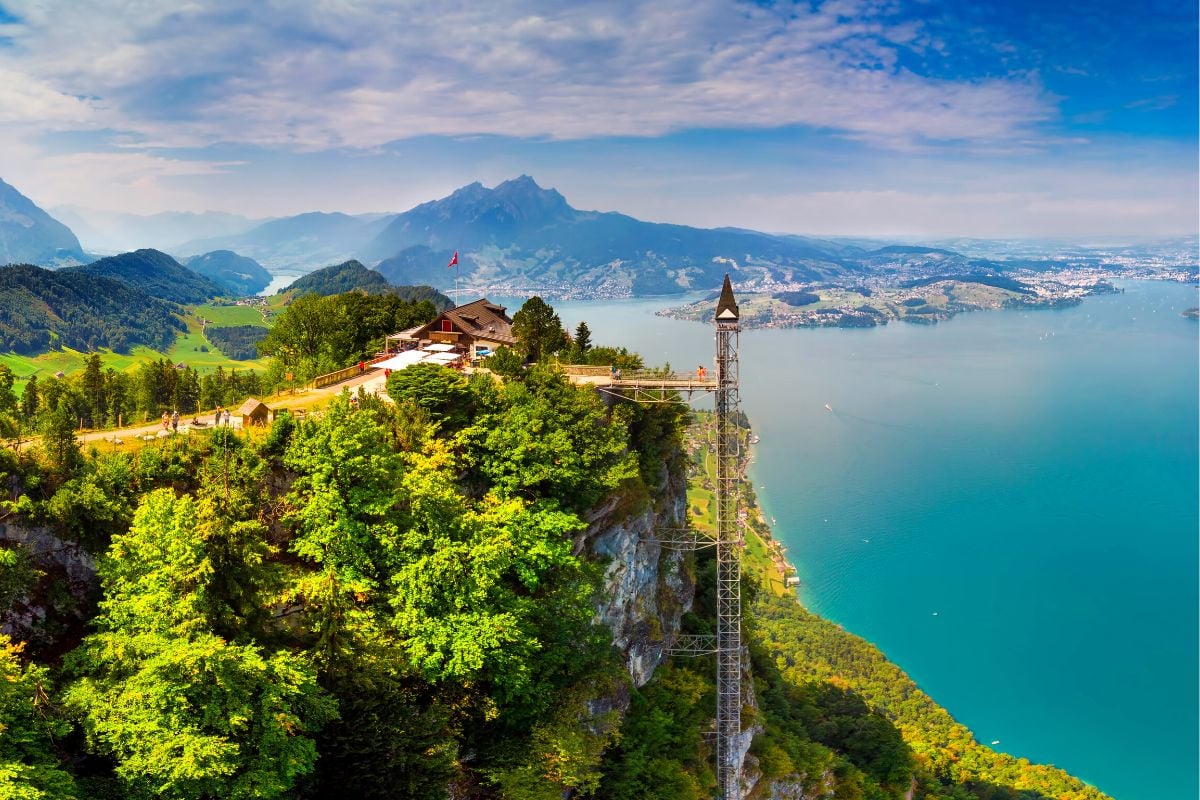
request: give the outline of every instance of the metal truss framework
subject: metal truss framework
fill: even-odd
[[[715,397],[717,431],[716,480],[717,525],[716,530],[717,590],[717,781],[720,800],[737,800],[740,796],[740,759],[737,746],[741,731],[741,681],[742,677],[741,608],[741,552],[743,543],[738,524],[740,438],[738,428],[739,405],[738,348],[739,326],[735,317],[732,322],[722,322],[718,313],[717,334],[717,372],[719,385]]]
[[[686,551],[715,547],[717,564],[717,635],[680,635],[664,652],[678,656],[717,655],[716,763],[719,800],[740,799],[741,765],[738,749],[741,727],[742,644],[741,639],[741,557],[744,544],[738,515],[741,444],[739,432],[738,311],[727,275],[716,313],[716,380],[677,374],[637,374],[612,380],[606,385],[597,385],[597,390],[639,403],[680,402],[679,392],[715,392],[716,442],[716,487],[717,525],[713,537],[690,528],[665,528],[655,533],[663,549]]]

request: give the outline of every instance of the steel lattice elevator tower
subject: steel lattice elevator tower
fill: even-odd
[[[659,529],[655,534],[662,547],[679,550],[695,550],[715,546],[717,565],[717,635],[681,635],[665,647],[663,653],[678,656],[717,655],[716,763],[718,800],[739,800],[741,784],[741,690],[743,674],[741,630],[741,555],[745,544],[740,516],[741,448],[738,360],[739,310],[726,274],[715,313],[716,333],[716,380],[683,374],[642,371],[623,377],[618,373],[600,390],[636,402],[651,403],[676,402],[673,392],[713,391],[715,395],[716,447],[716,535],[703,534],[691,527]]]
[[[741,765],[737,750],[740,733],[742,663],[741,620],[741,553],[743,542],[738,519],[741,442],[740,433],[738,360],[739,312],[727,274],[715,314],[717,384],[715,402],[717,451],[716,466],[717,523],[716,527],[717,591],[717,709],[716,722],[718,799],[739,800]]]

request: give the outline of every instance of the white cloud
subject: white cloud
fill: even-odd
[[[173,185],[171,179],[220,174],[237,166],[237,162],[212,162],[177,159],[136,152],[81,152],[31,158],[35,152],[30,146],[0,139],[0,147],[15,158],[0,159],[6,168],[3,177],[43,207],[65,203],[148,214],[168,209],[192,207],[196,201],[192,194]]]
[[[226,141],[300,149],[367,147],[421,135],[491,134],[569,139],[609,136],[654,136],[689,128],[745,128],[799,125],[828,129],[884,147],[909,148],[938,141],[994,146],[1014,137],[1028,138],[1033,127],[1056,112],[1035,81],[1026,78],[933,80],[898,67],[899,52],[924,48],[920,23],[892,18],[873,3],[843,1],[778,10],[718,0],[556,4],[521,0],[498,3],[395,4],[376,0],[254,3],[235,11],[219,4],[73,3],[24,1],[7,4],[23,22],[8,31],[16,46],[0,50],[0,69],[8,63],[64,96],[93,97],[114,109],[122,128],[162,142],[196,143]]]
[[[735,205],[740,219],[723,223],[777,231],[803,232],[821,235],[865,235],[917,237],[1074,237],[1105,233],[1121,236],[1173,236],[1195,231],[1196,204],[1179,204],[1177,187],[1171,186],[1168,194],[1113,195],[1104,187],[1105,197],[1074,193],[1064,196],[1031,191],[924,192],[897,190],[830,191],[792,194],[750,194],[739,196]]]
[[[70,129],[91,126],[99,121],[98,109],[92,101],[62,93],[46,82],[19,71],[0,68],[0,124],[7,126],[29,126],[44,130],[49,129]]]

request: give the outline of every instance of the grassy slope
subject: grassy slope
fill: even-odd
[[[142,346],[134,347],[129,354],[120,354],[107,350],[99,350],[103,365],[119,371],[135,368],[143,363],[165,357],[176,363],[183,362],[203,374],[217,369],[264,370],[269,360],[264,358],[242,361],[229,359],[202,336],[198,315],[216,321],[218,316],[225,316],[218,326],[249,324],[264,325],[261,313],[254,309],[242,307],[201,306],[193,308],[185,319],[189,330],[179,335],[171,348],[164,353]],[[14,353],[0,354],[0,363],[8,366],[17,377],[16,390],[20,393],[29,375],[49,376],[61,371],[68,375],[82,371],[88,353],[67,348],[33,356],[19,355]]]
[[[269,323],[265,321],[262,314],[257,308],[245,306],[213,305],[194,306],[190,310],[192,316],[205,318],[212,325],[216,327],[230,327],[242,325],[251,325],[269,327]]]

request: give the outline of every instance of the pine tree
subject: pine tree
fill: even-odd
[[[518,347],[528,360],[539,361],[563,349],[568,343],[567,337],[559,317],[554,311],[553,307],[544,302],[540,297],[535,296],[527,300],[513,317],[512,332],[518,343]]]
[[[42,445],[51,471],[63,478],[68,477],[75,469],[81,461],[81,453],[75,437],[76,420],[66,396],[61,396],[53,412],[46,414],[42,424]]]
[[[574,345],[576,352],[582,355],[587,353],[592,348],[590,329],[585,321],[581,321],[576,328],[574,336]]]

